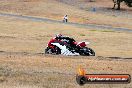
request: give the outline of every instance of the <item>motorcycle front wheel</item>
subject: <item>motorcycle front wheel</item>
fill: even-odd
[[[94,50],[90,48],[85,47],[81,49],[80,55],[87,56],[95,56],[95,54]]]

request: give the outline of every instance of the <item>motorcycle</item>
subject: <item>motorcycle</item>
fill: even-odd
[[[94,50],[88,47],[85,46],[89,44],[89,42],[81,41],[83,42],[78,42],[74,41],[74,38],[71,46],[71,43],[69,46],[69,41],[65,39],[63,40],[49,43],[51,44],[47,46],[45,50],[45,54],[54,54],[59,55],[57,54],[68,55],[74,55],[89,56],[95,56],[95,54]]]

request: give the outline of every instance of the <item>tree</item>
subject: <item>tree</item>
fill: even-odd
[[[120,10],[120,4],[121,2],[125,2],[125,3],[128,7],[132,7],[132,0],[113,0],[114,4],[113,10],[117,4],[117,10]]]

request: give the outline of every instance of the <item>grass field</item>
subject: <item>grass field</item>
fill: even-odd
[[[0,22],[0,28],[1,26],[0,35],[0,43],[1,41],[0,50],[1,50],[0,55],[0,84],[1,88],[57,88],[77,88],[80,86],[76,84],[75,77],[77,73],[78,66],[81,65],[85,68],[88,73],[127,73],[132,74],[131,70],[132,68],[131,63],[132,65],[131,61],[132,45],[131,47],[132,42],[131,37],[132,39],[131,33],[114,31],[89,29],[79,28],[78,27],[65,24],[52,23],[44,22],[34,22],[27,20],[17,19],[13,17],[7,18],[9,17],[1,17]],[[65,35],[70,36],[74,38],[78,41],[84,40],[86,41],[90,41],[91,43],[90,47],[94,49],[96,53],[96,57],[79,57],[81,56],[76,57],[70,56],[57,56],[43,55],[44,49],[49,39],[55,35],[53,34],[60,33],[61,33]],[[122,88],[130,88],[132,84],[114,85],[106,84],[102,84],[100,85],[85,85],[84,88],[96,88],[96,87],[100,88],[104,87],[111,88],[118,87],[122,86]],[[74,36],[73,34],[74,31]],[[117,59],[115,58],[118,57]]]
[[[116,31],[105,29],[100,30],[94,29],[86,28],[82,26],[79,27],[74,25],[69,24],[49,22],[43,21],[34,21],[26,19],[21,19],[16,17],[0,16],[0,88],[78,88],[82,87],[76,83],[76,77],[75,77],[78,72],[78,68],[80,65],[85,69],[87,73],[92,74],[97,74],[95,73],[104,74],[128,74],[132,75],[132,33],[125,31]],[[61,20],[64,14],[69,13],[70,21],[74,22],[83,23],[91,23],[107,25],[111,25],[117,27],[132,28],[131,24],[132,22],[131,18],[125,17],[121,15],[119,16],[114,16],[106,14],[98,13],[94,13],[90,11],[81,10],[74,2],[72,5],[68,5],[62,2],[52,1],[55,3],[51,3],[51,0],[11,0],[13,1],[7,0],[0,0],[0,13],[10,13],[15,14],[35,16],[51,18],[52,19]],[[89,41],[90,43],[89,47],[96,51],[96,57],[73,56],[51,55],[47,55],[43,54],[48,41],[58,33],[74,38],[77,41]],[[81,88],[132,88],[132,83],[128,84],[99,84],[85,85]],[[84,3],[85,0],[80,0],[79,4]],[[98,6],[99,8],[102,4],[97,1],[99,3]],[[109,1],[108,6],[112,5]],[[96,4],[93,1],[92,4]],[[63,8],[66,8],[64,12]],[[122,21],[119,20],[122,19]]]
[[[95,2],[86,2],[86,0],[71,0],[73,1],[68,0],[66,1],[70,3],[74,2],[73,3],[73,5],[69,4],[65,4],[65,3],[59,1],[63,1],[66,2],[63,0],[11,0],[13,1],[7,0],[2,1],[4,0],[0,1],[0,12],[17,14],[22,15],[28,15],[32,16],[45,17],[58,20],[62,20],[64,15],[67,14],[69,17],[69,21],[71,22],[88,23],[101,24],[105,25],[109,25],[117,27],[117,26],[120,27],[132,28],[132,18],[130,17],[126,17],[128,15],[127,12],[129,12],[130,15],[131,13],[131,9],[127,8],[124,4],[123,7],[124,9],[128,9],[129,10],[126,12],[125,11],[121,13],[118,11],[114,11],[109,8],[112,8],[113,6],[113,5],[112,1],[107,0],[103,0]],[[97,12],[93,12],[92,10],[92,6],[93,7],[97,8]],[[105,12],[111,12],[108,14],[104,13]],[[120,14],[124,14],[125,16],[125,17],[123,16]],[[101,10],[100,9],[100,8],[105,8]],[[78,1],[80,3],[75,3]],[[101,11],[102,13],[98,13]],[[109,9],[107,9],[108,7]]]

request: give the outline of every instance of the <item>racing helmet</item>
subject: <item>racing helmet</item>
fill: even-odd
[[[56,34],[56,37],[62,37],[64,35],[60,34]]]

